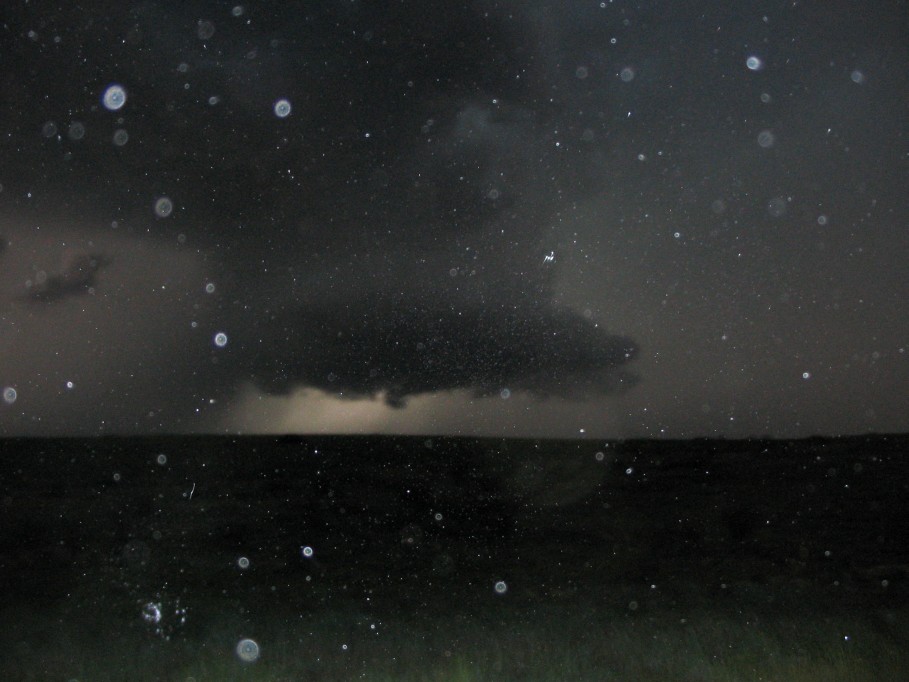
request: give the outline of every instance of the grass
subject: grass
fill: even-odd
[[[445,440],[324,439],[318,442],[208,439],[159,441],[102,440],[69,443],[15,442],[16,461],[0,484],[0,524],[6,532],[0,543],[0,680],[159,681],[357,680],[438,682],[612,680],[844,682],[909,679],[909,576],[905,570],[905,440],[805,443],[629,444],[615,450],[615,461],[598,461],[593,444],[485,443]],[[253,663],[242,662],[235,649],[244,637],[257,641],[261,656]],[[311,559],[300,554],[304,544],[317,550]],[[508,584],[504,595],[492,589],[499,580]],[[156,462],[160,452],[169,453],[166,468]],[[159,607],[161,622],[148,622]]]
[[[815,608],[774,610],[746,600],[733,608],[701,602],[682,607],[639,604],[636,610],[579,604],[509,604],[507,598],[491,596],[488,608],[470,612],[455,607],[447,618],[436,612],[397,611],[365,613],[349,606],[298,613],[284,608],[254,615],[229,606],[227,601],[200,603],[185,609],[186,623],[164,630],[143,621],[138,611],[131,623],[92,609],[85,593],[71,612],[4,609],[0,616],[6,654],[0,664],[0,678],[12,680],[75,680],[86,682],[109,680],[160,680],[189,681],[365,680],[407,682],[446,682],[592,680],[676,680],[709,681],[773,680],[824,682],[899,679],[909,670],[909,611],[852,614]],[[260,658],[246,664],[234,653],[238,641],[249,636],[260,645]]]

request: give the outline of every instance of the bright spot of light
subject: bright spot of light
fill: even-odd
[[[260,652],[259,646],[253,639],[243,639],[236,645],[236,654],[242,661],[250,663],[255,661],[259,658]]]
[[[155,214],[161,218],[167,218],[173,211],[173,202],[169,197],[163,196],[156,200],[154,207]]]
[[[125,104],[127,97],[125,89],[120,84],[112,84],[103,92],[102,101],[104,107],[111,111],[115,111],[121,109]]]

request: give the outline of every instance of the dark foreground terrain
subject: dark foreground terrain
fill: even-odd
[[[878,436],[790,441],[565,441],[384,437],[206,437],[0,440],[0,626],[2,679],[477,679],[883,679],[903,671],[909,646],[909,436]]]

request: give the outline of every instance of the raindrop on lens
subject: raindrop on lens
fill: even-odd
[[[165,196],[160,198],[155,202],[154,209],[156,215],[161,218],[167,218],[173,211],[173,203],[170,198]]]
[[[17,400],[18,394],[15,388],[11,387],[6,387],[3,391],[3,400],[8,404],[13,404]]]
[[[121,86],[117,84],[113,84],[106,89],[102,97],[102,102],[105,108],[111,111],[115,111],[120,109],[124,106],[127,97],[125,89]]]
[[[243,639],[236,645],[236,654],[243,662],[254,662],[259,658],[260,652],[258,644],[253,639]]]
[[[215,31],[214,25],[209,21],[200,20],[197,25],[197,34],[200,39],[207,40],[211,38]]]
[[[286,99],[281,99],[274,103],[274,113],[280,118],[285,118],[289,116],[291,112],[291,106],[290,102]]]
[[[768,202],[767,209],[771,217],[778,218],[785,214],[787,209],[787,203],[784,197],[774,197]]]
[[[126,130],[122,129],[118,129],[114,132],[113,139],[113,143],[117,146],[124,146],[128,141],[129,136]]]
[[[74,141],[78,141],[84,138],[85,134],[85,129],[84,125],[80,122],[74,122],[70,124],[68,129],[67,134],[70,139]]]
[[[156,624],[160,622],[162,618],[161,603],[148,602],[142,609],[142,619],[149,623]]]
[[[226,334],[222,332],[218,332],[214,338],[214,342],[216,346],[221,347],[227,346],[228,339]]]
[[[250,563],[249,559],[246,557],[240,557],[237,562],[240,569],[246,569],[249,567]]]
[[[775,137],[771,130],[764,130],[759,133],[757,140],[759,145],[763,148],[769,148],[773,146],[775,142]]]

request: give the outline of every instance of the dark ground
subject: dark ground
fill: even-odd
[[[397,613],[472,610],[488,602],[498,580],[508,587],[502,598],[517,604],[611,606],[634,600],[637,608],[681,608],[689,600],[759,600],[779,608],[804,603],[804,592],[823,596],[819,602],[859,609],[904,606],[909,595],[909,437],[901,435],[789,441],[560,441],[391,437],[199,437],[0,440],[0,584],[0,610],[30,606],[121,614],[130,627],[149,627],[138,615],[146,603],[167,598],[193,615],[193,603],[216,599],[252,619],[354,605],[361,609],[394,609]],[[190,615],[167,626],[194,628]]]

